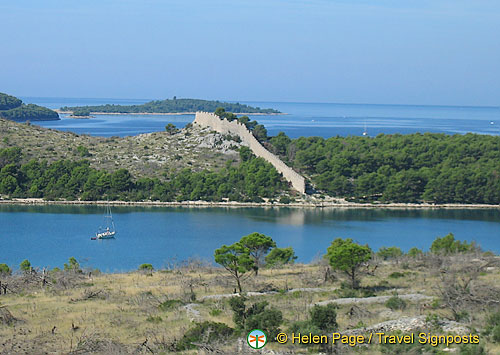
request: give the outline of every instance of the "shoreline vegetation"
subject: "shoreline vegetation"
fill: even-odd
[[[345,201],[330,201],[326,202],[316,201],[306,201],[285,203],[275,202],[256,202],[218,201],[218,202],[198,200],[198,201],[165,202],[159,201],[125,201],[117,200],[109,201],[105,200],[97,201],[71,200],[45,200],[42,198],[16,198],[8,199],[0,197],[0,205],[100,205],[123,206],[167,207],[173,206],[178,207],[222,207],[245,208],[255,207],[270,208],[277,208],[281,207],[294,208],[356,208],[371,209],[375,208],[386,209],[500,209],[500,205],[486,204],[461,204],[449,203],[445,204],[417,203],[360,203]]]

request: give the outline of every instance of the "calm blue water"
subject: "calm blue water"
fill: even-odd
[[[15,266],[27,257],[33,265],[59,267],[72,255],[85,265],[99,268],[103,271],[119,271],[136,269],[142,263],[152,263],[156,268],[196,256],[212,261],[214,250],[224,244],[231,244],[244,235],[257,231],[272,236],[280,247],[293,246],[301,262],[308,262],[323,254],[333,239],[337,237],[349,237],[361,243],[367,243],[375,250],[382,246],[398,246],[405,250],[415,246],[427,250],[436,236],[443,236],[452,231],[458,239],[474,240],[486,250],[500,251],[500,210],[380,210],[354,209],[232,208],[168,208],[116,207],[113,211],[118,233],[116,240],[91,241],[90,238],[102,221],[103,208],[92,206],[0,206],[0,262]]]
[[[323,137],[355,135],[362,135],[365,124],[370,137],[382,133],[389,134],[398,133],[405,134],[419,132],[434,132],[452,134],[464,134],[468,132],[496,135],[500,134],[500,107],[419,106],[384,105],[304,103],[262,102],[241,102],[254,106],[274,108],[289,114],[282,116],[252,116],[267,127],[270,135],[274,135],[281,131],[294,138],[301,136],[319,136]],[[36,123],[46,127],[101,136],[109,136],[116,135],[123,136],[164,130],[166,123],[172,123],[181,128],[194,119],[193,115],[138,116],[132,115],[100,115],[95,118],[88,120],[74,119],[63,116],[62,120]],[[41,98],[23,98],[26,103],[34,103],[53,108],[64,106],[112,104],[140,104],[151,100],[101,99]]]

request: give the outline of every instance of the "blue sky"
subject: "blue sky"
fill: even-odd
[[[231,0],[43,0],[18,0],[0,2],[0,91],[23,96],[142,98],[190,97],[214,99],[240,100],[410,104],[500,105],[500,1],[486,0],[371,0]]]

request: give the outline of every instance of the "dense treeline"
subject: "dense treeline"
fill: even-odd
[[[59,119],[57,112],[47,108],[33,104],[29,104],[27,105],[23,104],[21,100],[15,97],[6,94],[0,93],[0,117],[11,120],[22,121],[30,120],[34,121],[47,120],[55,120]]]
[[[189,112],[202,111],[213,112],[219,107],[223,107],[225,110],[237,113],[279,113],[279,111],[272,109],[262,109],[258,107],[252,107],[245,104],[203,100],[197,99],[178,99],[174,97],[173,99],[159,100],[152,101],[141,105],[118,105],[110,104],[95,106],[61,107],[62,111],[73,111],[79,109],[86,109],[92,112],[113,113],[166,113]]]
[[[200,171],[195,173],[187,168],[177,173],[165,176],[165,180],[146,178],[134,180],[128,170],[122,169],[111,172],[93,169],[86,160],[78,161],[61,160],[50,164],[45,161],[32,160],[25,164],[21,164],[22,153],[20,148],[0,149],[0,194],[16,197],[35,197],[49,199],[67,199],[100,200],[104,199],[137,201],[144,200],[175,201],[196,200],[221,201],[224,197],[234,201],[261,202],[263,197],[270,198],[277,197],[279,193],[287,189],[279,174],[272,166],[261,158],[256,158],[247,147],[242,147],[240,153],[242,161],[237,168],[229,164],[219,172]]]
[[[280,156],[297,170],[310,177],[315,188],[334,196],[353,198],[359,200],[374,201],[418,202],[425,201],[439,203],[479,203],[496,204],[500,203],[500,137],[474,134],[458,135],[433,134],[429,133],[404,135],[379,135],[373,138],[363,137],[334,137],[327,139],[316,137],[303,137],[293,140],[282,133],[268,140],[268,147]]]
[[[0,93],[0,110],[8,110],[21,106],[22,102],[21,100],[13,96],[8,95],[3,93]]]

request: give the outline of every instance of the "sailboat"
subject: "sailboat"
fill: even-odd
[[[104,216],[105,223],[105,227],[101,226],[96,233],[95,237],[90,238],[93,240],[108,239],[114,239],[116,233],[113,219],[110,206],[109,203],[106,207],[106,212]]]
[[[367,136],[368,134],[366,124],[366,120],[364,123],[364,130],[362,134],[363,136]]]

